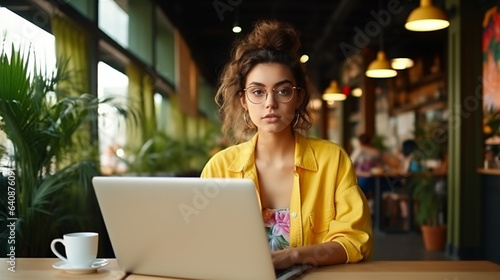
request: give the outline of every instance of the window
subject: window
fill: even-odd
[[[30,54],[30,62],[29,69],[33,69],[34,63],[43,67],[39,68],[47,73],[51,73],[55,68],[56,63],[55,46],[55,40],[54,36],[14,13],[6,8],[0,7],[0,49],[8,55],[12,52],[12,46],[16,49],[24,51],[25,56]],[[6,155],[2,157],[0,153],[0,167],[10,166],[9,155],[13,155],[13,145],[6,137],[5,133],[0,130],[0,146],[5,147]]]
[[[156,13],[156,37],[155,43],[156,57],[155,66],[159,74],[161,75],[171,83],[175,83],[175,49],[174,34],[173,29],[164,15],[158,10]]]
[[[99,0],[65,0],[65,2],[74,8],[80,13],[88,18],[88,19],[93,20],[95,19],[95,10],[94,8],[97,1],[102,2]]]
[[[164,97],[159,93],[155,93],[154,96],[154,106],[155,110],[156,126],[157,124],[156,130],[165,132],[167,127],[167,117],[166,112],[167,110],[166,105],[168,105],[164,101]]]
[[[29,69],[33,68],[33,63],[36,61],[37,66],[43,66],[42,69],[46,69],[47,73],[51,73],[55,68],[56,63],[55,44],[55,40],[54,36],[14,13],[6,8],[0,8],[0,36],[2,43],[1,48],[5,48],[5,53],[10,54],[12,44],[16,50],[17,49],[23,50],[26,56],[29,53],[31,55]]]
[[[128,0],[129,27],[129,48],[132,53],[138,57],[145,63],[149,65],[153,65],[153,21],[154,15],[153,13],[154,9],[151,1],[137,0]]]
[[[122,156],[123,148],[126,143],[126,125],[125,121],[118,113],[115,108],[107,104],[100,104],[98,111],[99,115],[98,122],[99,150],[101,157],[101,172],[106,175],[126,172],[126,166],[119,160],[118,156]],[[103,62],[98,62],[98,96],[100,99],[109,97],[114,98],[118,101],[124,101],[127,99],[128,85],[129,81],[127,76],[111,67]]]
[[[99,0],[98,24],[99,28],[124,48],[128,48],[129,36],[128,32],[129,20],[128,14],[126,12],[125,1],[103,0]],[[122,4],[118,6],[118,2]]]

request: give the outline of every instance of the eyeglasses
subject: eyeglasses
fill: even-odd
[[[259,104],[263,102],[263,101],[267,99],[268,93],[265,87],[261,86],[251,86],[243,89],[249,101],[254,104]],[[295,90],[300,90],[300,87],[288,86],[280,86],[280,87],[272,89],[273,96],[278,102],[283,103],[287,103],[293,98]]]

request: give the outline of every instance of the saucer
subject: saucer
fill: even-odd
[[[53,264],[53,268],[60,270],[63,270],[68,273],[75,274],[84,274],[96,272],[98,268],[104,267],[110,263],[107,259],[96,259],[93,264],[89,267],[81,268],[77,268],[71,267],[71,265],[64,261],[60,261]]]

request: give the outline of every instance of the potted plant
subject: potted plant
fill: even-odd
[[[412,174],[411,179],[413,190],[413,195],[417,203],[416,214],[416,221],[420,224],[425,248],[428,250],[443,250],[446,240],[446,226],[443,215],[446,198],[446,193],[444,189],[443,183],[429,172],[424,171]]]
[[[419,170],[411,175],[410,180],[413,190],[413,194],[416,204],[416,220],[420,226],[422,233],[425,247],[429,250],[443,250],[446,239],[446,226],[444,216],[447,197],[446,193],[445,180],[442,176],[446,174],[447,163],[445,154],[447,143],[444,139],[443,135],[447,132],[445,123],[438,120],[429,120],[422,124],[416,126],[415,135],[415,140],[418,147],[414,154],[414,158],[420,167]]]
[[[97,107],[103,102],[114,104],[112,99],[100,100],[89,94],[70,96],[67,90],[76,90],[71,87],[72,73],[66,69],[67,63],[59,61],[53,73],[45,73],[40,69],[48,69],[43,65],[37,65],[36,59],[31,53],[25,54],[13,46],[10,54],[5,53],[4,47],[0,54],[0,129],[11,143],[9,150],[0,141],[0,163],[4,163],[0,170],[0,186],[2,190],[0,197],[0,235],[1,253],[9,243],[5,241],[10,236],[15,235],[16,257],[51,257],[49,246],[51,240],[67,232],[86,230],[105,231],[91,186],[91,178],[99,174],[97,145],[88,138],[82,137],[81,130],[89,128],[91,123],[97,116]],[[3,226],[8,223],[15,223],[15,228]],[[118,111],[125,114],[129,113],[121,106]],[[7,192],[9,184],[14,184],[14,188]],[[65,86],[58,86],[62,81],[66,81]]]
[[[137,151],[131,150],[132,157],[122,159],[128,166],[128,172],[132,174],[154,176],[192,176],[199,177],[202,169],[211,156],[211,151],[217,146],[216,142],[217,136],[215,130],[207,130],[204,134],[195,138],[182,141],[174,138],[160,131],[156,131],[154,135],[143,143]]]

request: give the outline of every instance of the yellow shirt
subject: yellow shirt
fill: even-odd
[[[296,247],[333,241],[340,243],[347,253],[347,262],[357,262],[363,259],[367,260],[371,256],[373,239],[370,213],[365,196],[357,185],[357,179],[350,158],[342,148],[333,142],[321,139],[308,138],[296,132],[294,177],[290,205],[290,247]],[[212,157],[206,165],[200,176],[204,177],[227,178],[242,178],[251,179],[256,186],[257,196],[260,193],[254,154],[258,133],[250,141],[233,146],[219,152]]]

